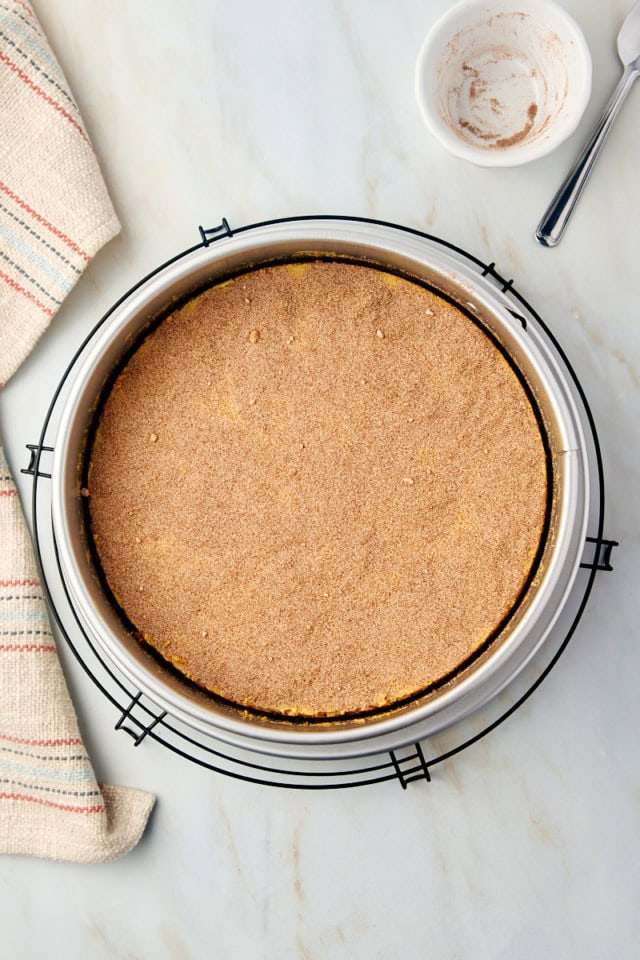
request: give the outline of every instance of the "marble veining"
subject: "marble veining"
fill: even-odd
[[[557,250],[542,250],[533,240],[534,227],[618,78],[615,38],[629,1],[562,0],[586,33],[594,61],[593,97],[577,132],[550,157],[514,170],[479,169],[450,156],[426,133],[413,98],[413,66],[423,36],[447,0],[325,0],[321,2],[225,0],[34,0],[34,5],[76,95],[122,221],[122,234],[96,257],[31,358],[0,396],[0,425],[14,469],[24,465],[24,443],[34,441],[58,377],[88,329],[116,299],[148,270],[197,240],[197,224],[214,225],[225,214],[233,224],[314,212],[373,216],[428,230],[498,264],[553,328],[582,378],[601,435],[607,480],[607,534],[622,541],[612,574],[598,580],[584,621],[558,666],[531,700],[494,734],[435,770],[433,782],[314,794],[268,789],[214,775],[147,741],[135,751],[129,739],[114,731],[115,714],[63,646],[62,658],[98,778],[152,790],[160,798],[148,833],[131,855],[110,865],[86,867],[7,857],[0,860],[0,911],[4,956],[21,960],[49,957],[195,960],[200,957],[326,960],[388,958],[620,960],[637,956],[640,813],[637,581],[640,558],[639,351],[636,256],[640,248],[640,195],[636,187],[640,91],[631,93],[565,237]]]

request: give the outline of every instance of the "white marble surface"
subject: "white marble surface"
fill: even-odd
[[[540,690],[504,727],[403,794],[396,784],[316,795],[245,785],[200,769],[148,741],[135,751],[129,738],[113,731],[115,713],[63,648],[63,657],[90,751],[100,779],[144,787],[159,798],[148,833],[135,851],[112,865],[85,867],[9,857],[0,860],[2,956],[24,960],[38,957],[93,958],[370,958],[630,958],[639,956],[640,796],[637,597],[640,461],[638,442],[640,366],[637,308],[640,205],[637,170],[640,89],[631,95],[562,245],[545,251],[532,240],[534,226],[618,77],[615,38],[629,0],[563,0],[585,31],[594,60],[593,97],[578,132],[550,158],[506,171],[474,168],[447,155],[425,132],[413,100],[412,71],[420,41],[446,0],[232,0],[36,0],[34,5],[76,94],[122,222],[123,232],[92,263],[33,356],[0,396],[0,423],[13,464],[24,465],[23,444],[37,436],[52,390],[76,344],[112,302],[146,271],[197,240],[197,224],[215,225],[224,214],[234,226],[276,216],[324,212],[374,216],[432,231],[499,265],[545,317],[569,353],[585,385],[603,441],[608,497],[606,534],[621,539],[613,573],[599,578],[585,618],[562,661]]]

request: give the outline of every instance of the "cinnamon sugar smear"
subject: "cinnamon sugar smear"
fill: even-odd
[[[145,640],[191,680],[237,704],[272,713],[313,717],[354,714],[397,702],[451,676],[486,641],[518,599],[539,546],[547,498],[545,455],[539,427],[523,386],[496,346],[461,310],[420,285],[364,265],[315,261],[261,268],[212,287],[169,315],[132,356],[103,406],[90,457],[88,505],[97,554],[113,594]]]

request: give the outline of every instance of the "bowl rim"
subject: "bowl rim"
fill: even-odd
[[[573,17],[554,0],[459,0],[433,23],[423,40],[416,61],[414,73],[414,92],[422,119],[433,136],[453,155],[484,167],[505,167],[518,166],[546,156],[573,134],[581,120],[591,96],[592,86],[592,58],[584,33]],[[440,53],[452,37],[451,27],[463,13],[478,11],[494,14],[503,11],[533,12],[543,20],[545,11],[550,12],[565,25],[567,33],[575,43],[583,74],[576,95],[572,100],[572,107],[561,124],[554,124],[546,138],[497,150],[475,146],[459,137],[442,119],[438,111],[433,109],[425,92],[425,76],[436,69]]]

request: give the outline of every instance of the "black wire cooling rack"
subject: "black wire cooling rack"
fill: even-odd
[[[512,281],[501,276],[494,262],[485,263],[451,243],[418,230],[368,218],[329,216],[308,216],[265,221],[232,230],[226,218],[213,229],[199,228],[201,242],[170,259],[137,283],[100,320],[78,348],[55,391],[37,443],[28,443],[29,463],[21,472],[32,477],[32,511],[35,545],[44,584],[56,624],[79,663],[117,711],[114,728],[129,735],[137,748],[149,737],[179,755],[213,771],[245,781],[288,788],[322,790],[368,785],[396,779],[403,789],[416,780],[430,781],[432,768],[475,744],[505,722],[534,693],[557,663],[573,635],[584,612],[597,574],[611,570],[611,551],[618,543],[603,537],[605,496],[602,458],[594,420],[583,389],[565,353],[539,315],[516,290]],[[533,661],[505,690],[469,719],[425,742],[362,757],[304,760],[268,756],[246,747],[233,746],[190,726],[172,715],[136,686],[94,646],[75,612],[60,564],[51,520],[50,467],[56,441],[57,419],[76,366],[115,309],[139,287],[165,267],[200,248],[255,228],[307,220],[354,221],[391,227],[436,244],[455,254],[501,290],[512,306],[511,312],[526,330],[532,324],[568,377],[586,437],[592,491],[590,513],[582,563],[561,617]]]

